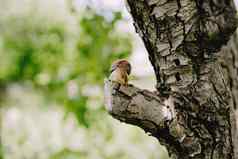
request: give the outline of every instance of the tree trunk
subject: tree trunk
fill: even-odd
[[[134,26],[142,39],[148,52],[150,60],[153,66],[157,80],[156,88],[157,92],[152,92],[137,88],[131,85],[127,87],[109,81],[105,81],[105,103],[110,114],[114,117],[122,121],[139,126],[159,140],[161,144],[165,145],[171,158],[182,159],[238,159],[238,137],[236,131],[236,125],[235,110],[238,105],[238,46],[236,46],[237,37],[234,35],[227,45],[227,42],[235,31],[237,26],[236,17],[236,10],[233,1],[229,0],[136,0],[127,0],[127,6],[134,20]],[[222,48],[223,44],[228,46]]]

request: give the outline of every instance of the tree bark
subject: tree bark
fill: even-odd
[[[227,45],[223,47],[219,53],[219,59],[218,59],[224,73],[225,77],[227,77],[228,85],[226,86],[230,89],[231,93],[231,107],[232,105],[231,109],[230,114],[231,112],[231,118],[232,129],[233,147],[236,158],[238,155],[238,139],[237,124],[238,124],[237,120],[238,116],[237,117],[238,95],[238,30],[236,30],[236,31],[232,37],[231,38]]]
[[[107,81],[105,83],[105,103],[110,114],[114,117],[124,122],[139,126],[159,140],[161,144],[166,146],[171,158],[178,159],[238,159],[238,147],[235,112],[238,101],[238,55],[236,43],[237,36],[232,37],[228,44],[227,43],[230,38],[235,31],[237,26],[236,11],[233,1],[229,0],[142,0],[136,1],[132,0],[128,0],[127,3],[128,8],[134,20],[134,25],[137,31],[143,40],[146,48],[157,79],[156,92],[152,92],[137,88],[131,85],[127,87]],[[223,44],[227,46],[222,48]]]

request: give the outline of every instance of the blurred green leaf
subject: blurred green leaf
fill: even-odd
[[[77,151],[73,151],[69,149],[66,148],[53,155],[48,159],[75,159],[84,158],[85,156],[85,154]]]
[[[71,31],[65,24],[48,20],[36,15],[30,18],[29,15],[4,18],[1,23],[0,30],[2,33],[0,36],[0,81],[6,85],[13,83],[26,83],[30,84],[42,92],[48,100],[53,100],[65,106],[66,112],[74,113],[78,121],[78,123],[88,128],[95,119],[90,117],[94,113],[89,108],[88,101],[93,97],[83,94],[86,85],[102,85],[104,77],[108,75],[111,62],[116,59],[127,57],[131,51],[131,46],[130,39],[128,35],[118,33],[116,30],[116,23],[122,19],[121,12],[115,12],[113,17],[110,21],[105,19],[104,16],[96,14],[94,11],[89,9],[86,17],[81,17],[78,23],[78,31]],[[98,103],[97,111],[100,113],[102,103]]]

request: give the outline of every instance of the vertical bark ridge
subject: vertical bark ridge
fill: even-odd
[[[233,144],[235,155],[237,158],[238,156],[238,142],[237,121],[238,113],[237,115],[238,93],[238,44],[238,40],[237,33],[238,35],[238,30],[236,30],[236,31],[233,35],[228,43],[228,45],[223,47],[220,53],[220,56],[219,61],[221,64],[221,65],[226,77],[227,77],[228,85],[231,91],[231,98],[232,96],[231,104],[229,105],[234,106],[229,109],[231,109],[230,113],[231,119],[230,123],[233,128],[232,131],[233,140]]]

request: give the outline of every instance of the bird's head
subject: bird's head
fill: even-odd
[[[122,69],[126,71],[129,76],[131,72],[131,66],[129,62],[127,60],[123,59],[119,59],[119,60],[114,61],[111,67],[111,72],[112,72],[118,68]]]

